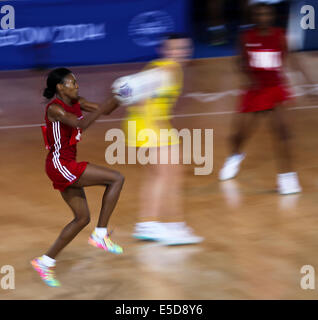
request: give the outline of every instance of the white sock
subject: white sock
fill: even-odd
[[[295,172],[288,172],[279,174],[278,173],[279,177],[283,177],[281,178],[286,177],[291,177],[292,176],[297,177],[297,173]]]
[[[50,267],[54,267],[56,264],[56,260],[49,257],[50,256],[44,255],[41,258],[41,264],[42,262],[45,266]]]
[[[236,158],[240,158],[240,157],[244,156],[244,153],[236,153],[232,155],[232,156]]]
[[[102,228],[96,227],[95,230],[96,233],[99,238],[104,238],[106,236],[107,232],[107,228]]]

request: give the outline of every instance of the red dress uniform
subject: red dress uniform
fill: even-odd
[[[243,58],[247,65],[247,69],[253,83],[251,87],[243,94],[239,109],[240,112],[253,112],[273,109],[277,104],[290,99],[290,92],[286,85],[286,81],[282,72],[283,61],[287,51],[285,44],[285,38],[283,30],[278,28],[271,28],[269,34],[264,36],[260,34],[257,29],[252,29],[244,33],[242,38]]]
[[[63,108],[67,112],[72,113],[78,117],[79,119],[83,117],[79,103],[77,102],[69,106],[59,99],[55,99],[47,105],[45,114],[46,128],[45,132],[46,134],[47,148],[49,151],[46,161],[46,173],[53,183],[53,188],[63,191],[69,186],[79,179],[82,174],[85,170],[88,162],[76,162],[77,144],[81,139],[81,130],[79,129],[68,126],[58,121],[52,122],[47,118],[47,111],[50,105],[57,104]]]

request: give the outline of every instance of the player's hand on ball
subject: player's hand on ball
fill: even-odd
[[[170,80],[170,74],[166,70],[158,68],[148,70],[144,71],[117,79],[112,86],[112,91],[120,102],[125,105],[129,105],[142,102],[156,95],[163,86],[167,85]]]
[[[114,81],[112,88],[112,92],[115,98],[120,102],[124,104],[128,104],[130,99],[132,98],[132,89],[129,85],[128,81],[128,77],[122,77]]]

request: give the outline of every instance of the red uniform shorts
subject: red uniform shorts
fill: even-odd
[[[77,162],[74,160],[68,161],[60,159],[54,161],[48,158],[46,162],[46,172],[49,178],[52,180],[54,189],[59,189],[57,190],[63,191],[78,180],[86,169],[88,162]]]
[[[243,93],[239,107],[239,112],[254,112],[268,110],[275,108],[278,104],[287,100],[291,99],[291,93],[285,86],[281,85],[280,86],[259,88],[255,89],[251,89]]]

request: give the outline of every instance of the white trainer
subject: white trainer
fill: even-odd
[[[140,240],[155,241],[156,241],[160,240],[164,231],[161,223],[156,221],[149,221],[151,222],[146,222],[136,223],[134,233],[131,235],[135,238]]]
[[[278,188],[278,192],[282,195],[285,195],[299,193],[303,190],[302,189],[299,183],[298,177],[296,172],[290,172],[288,173],[278,174],[277,179]]]
[[[239,171],[241,162],[244,160],[245,156],[245,154],[236,154],[227,158],[222,168],[219,173],[219,180],[223,181],[234,178],[238,173]]]
[[[183,245],[196,244],[201,242],[205,239],[202,237],[198,236],[194,234],[192,229],[188,227],[185,223],[181,222],[182,223],[161,223],[163,224],[166,231],[163,233],[161,239],[159,240],[161,244],[169,246],[179,245]]]

